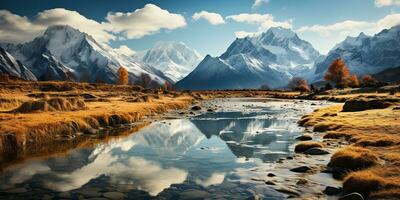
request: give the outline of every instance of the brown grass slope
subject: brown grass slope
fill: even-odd
[[[371,99],[385,103],[387,99],[395,99],[390,101],[390,105],[384,105],[381,109],[371,106],[365,109],[354,111],[343,112],[343,104],[331,106],[317,110],[310,114],[303,117],[299,122],[300,125],[314,127],[314,131],[325,132],[324,139],[337,139],[349,141],[351,145],[336,152],[331,158],[329,166],[343,169],[348,172],[344,179],[343,186],[346,193],[358,192],[368,199],[399,199],[400,183],[400,110],[396,109],[399,106],[398,101],[399,99],[398,94],[394,95],[390,95],[386,94],[386,96],[381,95]],[[360,102],[365,101],[362,98]],[[351,99],[355,98],[352,95]]]

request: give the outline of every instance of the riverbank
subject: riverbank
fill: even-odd
[[[335,143],[344,144],[344,146],[336,151],[330,158],[325,171],[332,174],[336,178],[342,181],[343,185],[343,190],[338,190],[333,194],[341,196],[355,192],[362,195],[366,199],[398,199],[400,191],[400,123],[399,97],[395,95],[385,95],[385,96],[369,98],[352,97],[354,100],[347,100],[345,104],[330,106],[316,110],[312,113],[303,117],[298,123],[317,133],[322,135],[326,145],[328,141],[334,141]]]
[[[120,86],[99,84],[57,82],[12,82],[10,83],[1,83],[0,92],[0,150],[1,164],[17,159],[34,155],[48,155],[50,149],[56,153],[79,145],[84,146],[88,143],[87,138],[101,137],[107,130],[121,125],[144,121],[149,118],[156,118],[162,113],[187,108],[196,97],[183,93],[144,89],[136,86]],[[43,148],[50,145],[58,148]],[[60,146],[59,144],[70,144]]]

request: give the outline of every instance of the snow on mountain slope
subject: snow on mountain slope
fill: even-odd
[[[10,54],[2,48],[0,46],[0,72],[1,74],[5,74],[21,78],[27,80],[29,80],[36,81],[37,79],[33,73],[28,69],[19,61],[17,60]]]
[[[330,64],[337,58],[342,58],[351,72],[361,76],[365,74],[375,74],[389,68],[400,66],[400,26],[396,26],[389,29],[382,30],[381,32],[373,36],[368,36],[362,33],[357,37],[348,37],[342,42],[338,44],[328,53],[326,57],[316,64],[316,68],[314,81],[318,81],[323,79],[323,76]]]
[[[177,83],[176,86],[183,89],[233,89],[256,88],[266,85],[273,88],[284,87],[293,76],[298,75],[312,75],[314,71],[313,65],[315,60],[319,58],[320,54],[313,48],[311,44],[301,39],[291,30],[278,27],[279,28],[271,28],[266,32],[256,36],[236,39],[220,57],[216,58],[208,56],[197,66],[195,70],[182,80]]]
[[[187,75],[198,65],[202,58],[202,57],[199,53],[192,49],[191,49],[181,42],[158,42],[150,49],[142,53],[138,53],[134,57],[151,66],[161,71],[168,77],[175,82],[180,80]]]
[[[106,45],[97,43],[92,37],[69,26],[56,25],[49,27],[42,36],[36,38],[32,41],[27,43],[16,45],[3,45],[6,49],[26,66],[41,80],[72,80],[88,82],[96,82],[115,83],[117,76],[116,74],[119,67],[124,66],[129,72],[129,77],[131,82],[135,82],[139,80],[141,74],[149,74],[154,81],[161,84],[165,80],[163,74],[159,71],[152,67],[141,64],[128,56],[119,54],[113,49]]]

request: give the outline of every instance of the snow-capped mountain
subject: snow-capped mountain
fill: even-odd
[[[48,27],[44,34],[27,43],[15,45],[11,44],[3,44],[2,46],[32,71],[39,80],[70,80],[90,82],[96,82],[115,83],[117,77],[116,73],[119,67],[124,66],[129,72],[129,77],[131,82],[139,81],[141,74],[149,74],[152,79],[160,84],[165,81],[163,73],[150,66],[141,64],[131,57],[119,54],[112,48],[104,44],[99,44],[89,35],[69,26],[61,25],[57,25]]]
[[[0,73],[2,74],[6,74],[28,80],[36,81],[37,80],[34,74],[28,69],[19,61],[17,60],[10,54],[2,48],[0,46]]]
[[[150,49],[144,52],[137,53],[135,56],[137,59],[161,71],[168,77],[175,82],[179,81],[191,72],[200,62],[203,57],[196,51],[188,47],[182,42],[158,42]]]
[[[266,32],[256,36],[241,38],[237,38],[221,56],[215,58],[208,55],[203,60],[192,73],[176,84],[177,87],[183,89],[231,89],[258,88],[264,85],[274,88],[286,86],[289,80],[295,75],[307,75],[312,74],[315,60],[319,58],[320,54],[313,48],[311,44],[299,38],[296,33],[288,29],[278,27],[276,28],[271,28]]]
[[[389,68],[400,66],[400,26],[396,26],[389,29],[385,29],[373,36],[368,36],[363,33],[356,37],[348,37],[342,42],[336,45],[327,55],[322,61],[316,64],[315,78],[314,81],[318,81],[323,79],[323,76],[330,64],[337,58],[342,58],[351,72],[361,76],[365,74],[375,74]]]

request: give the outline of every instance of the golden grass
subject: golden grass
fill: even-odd
[[[308,149],[315,148],[315,147],[322,148],[324,146],[323,143],[310,141],[305,141],[307,142],[302,142],[298,143],[295,147],[295,152],[299,153],[307,151]]]
[[[54,97],[56,98],[43,99],[39,100],[29,101],[22,103],[23,104],[11,112],[20,113],[45,112],[64,111],[71,111],[82,110],[86,108],[85,102],[81,99],[74,97],[67,98],[59,97]]]
[[[370,150],[364,148],[358,147],[354,147],[350,146],[340,150],[334,154],[331,158],[329,163],[328,164],[329,167],[336,167],[343,168],[349,170],[357,170],[367,168],[378,164],[379,163],[379,159],[377,155]]]
[[[345,178],[343,184],[343,188],[347,193],[353,192],[357,192],[361,194],[367,198],[371,192],[376,192],[374,195],[376,199],[378,196],[387,198],[389,196],[393,195],[393,193],[400,190],[400,170],[398,166],[391,166],[389,167],[376,167],[365,170],[353,172],[348,174]]]
[[[374,109],[355,112],[341,112],[343,104],[335,105],[320,109],[302,118],[299,124],[306,126],[313,126],[315,130],[326,132],[323,139],[345,139],[352,144],[336,152],[331,158],[328,167],[336,167],[348,170],[348,173],[343,182],[343,188],[348,192],[359,192],[365,197],[371,199],[398,199],[400,180],[400,112],[391,108],[397,105],[382,109]],[[386,98],[388,94],[373,94],[366,97],[371,99],[378,98]],[[345,98],[353,98],[361,95],[353,94],[351,95],[346,95]],[[399,98],[398,92],[394,97],[393,95],[389,98]]]

